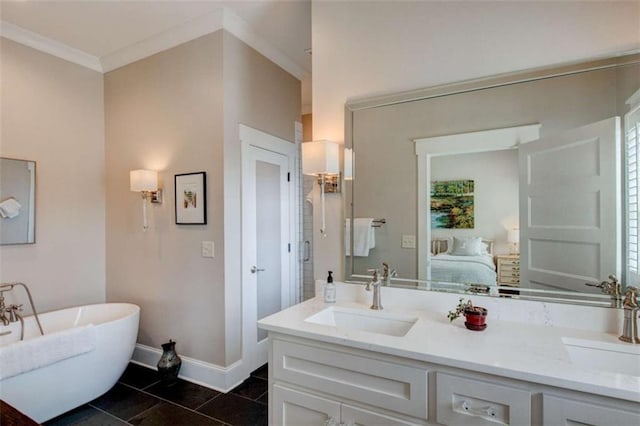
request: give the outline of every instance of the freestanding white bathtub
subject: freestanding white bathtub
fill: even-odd
[[[136,305],[123,303],[109,303],[75,307],[38,315],[46,336],[50,336],[48,344],[50,349],[57,349],[54,335],[65,335],[68,329],[91,330],[91,349],[84,353],[66,358],[48,365],[0,380],[0,398],[38,422],[43,422],[94,399],[107,391],[113,386],[124,371],[131,358],[137,338],[140,308]],[[20,324],[16,322],[6,326],[0,326],[0,333],[11,330],[11,334],[0,336],[0,348],[10,350],[19,346]],[[25,341],[29,340],[28,344],[37,348],[37,342],[29,339],[44,339],[40,336],[34,316],[25,317]],[[61,346],[68,344],[61,341]],[[7,372],[10,366],[5,366]]]

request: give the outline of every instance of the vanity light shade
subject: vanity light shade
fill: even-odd
[[[339,174],[339,146],[337,143],[325,140],[320,141],[306,142],[301,144],[302,154],[302,164],[303,174],[316,176],[326,174]]]
[[[509,230],[508,231],[507,238],[508,242],[514,244],[519,243],[519,229],[511,229]]]
[[[354,155],[353,148],[344,148],[344,180],[352,180],[353,178]]]
[[[130,190],[134,192],[153,191],[158,191],[158,175],[156,171],[140,169],[130,171]]]

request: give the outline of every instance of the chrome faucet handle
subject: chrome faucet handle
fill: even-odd
[[[367,282],[366,287],[366,291],[370,291],[371,289],[371,285],[375,286],[380,285],[379,279],[378,276],[379,272],[378,269],[369,269],[366,271],[373,273],[372,280],[371,282]]]
[[[625,296],[623,304],[624,309],[636,309],[638,308],[637,297],[638,292],[638,288],[632,286],[628,286],[625,292]]]
[[[389,274],[389,267],[388,263],[384,262],[382,263],[383,267],[383,278],[387,278]]]

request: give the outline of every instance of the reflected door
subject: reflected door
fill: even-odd
[[[259,140],[248,143],[243,151],[243,266],[243,331],[244,357],[250,372],[267,362],[267,333],[257,327],[257,321],[290,306],[292,302],[291,269],[291,246],[290,242],[292,186],[290,180],[290,164],[292,160],[288,152],[278,152],[278,146],[273,146],[268,149],[261,147]],[[272,138],[266,134],[264,142]],[[254,136],[259,138],[261,134],[257,132]]]
[[[521,268],[520,283],[521,287],[553,290],[590,291],[584,282],[599,282],[613,273],[619,276],[620,268],[621,211],[620,204],[620,121],[618,116],[522,145],[519,150],[520,174],[520,216]]]

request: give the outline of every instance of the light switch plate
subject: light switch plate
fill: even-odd
[[[201,248],[201,253],[202,257],[207,258],[213,258],[215,253],[214,242],[212,241],[202,241]]]
[[[404,235],[403,233],[402,238],[401,247],[404,248],[415,249],[416,247],[416,239],[415,235]]]

